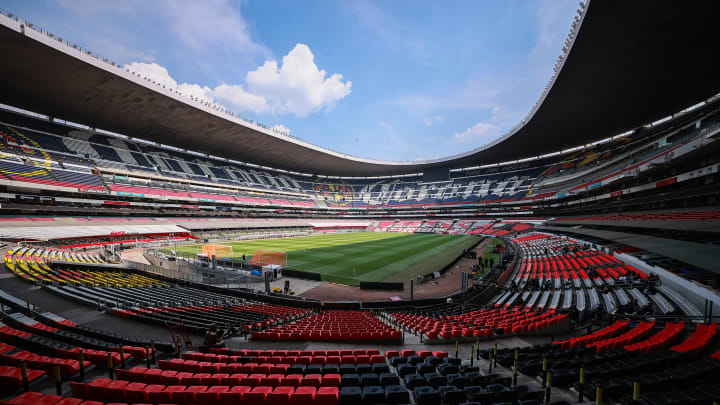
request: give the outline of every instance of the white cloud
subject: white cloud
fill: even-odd
[[[244,111],[251,111],[258,114],[261,114],[269,111],[270,109],[265,98],[245,91],[242,85],[232,85],[222,84],[212,91],[212,95],[216,97],[216,98]]]
[[[378,123],[381,127],[387,130],[392,130],[393,128],[391,124],[383,120]]]
[[[283,125],[281,124],[276,124],[276,125],[272,127],[272,129],[285,134],[288,135],[292,134],[291,133],[291,130]]]
[[[326,72],[318,68],[314,61],[314,55],[306,44],[297,44],[282,60],[282,66],[278,67],[277,60],[267,61],[261,66],[255,70],[247,73],[246,80],[249,89],[254,93],[262,96],[268,100],[273,113],[282,114],[290,113],[298,117],[304,117],[323,108],[331,110],[339,100],[350,94],[352,85],[350,81],[342,82],[343,76],[337,73],[326,78]]]
[[[185,95],[211,102],[227,104],[231,106],[230,110],[251,111],[258,114],[271,113],[279,115],[292,114],[301,118],[323,109],[330,111],[338,101],[350,94],[352,83],[348,81],[343,82],[341,73],[326,77],[326,72],[318,68],[314,61],[314,56],[307,45],[297,44],[283,59],[280,68],[275,60],[267,61],[255,70],[248,72],[246,76],[246,87],[242,84],[222,84],[214,88],[188,83],[178,84],[164,67],[156,63],[148,63],[134,62],[124,67],[169,89],[178,90]]]
[[[486,144],[496,139],[500,134],[499,132],[500,128],[494,124],[486,122],[479,122],[462,132],[456,132],[453,137],[454,141],[461,143]]]
[[[178,86],[178,90],[185,95],[211,102],[213,101],[213,90],[206,86],[202,86],[195,84],[182,83]]]
[[[170,75],[166,68],[156,63],[148,63],[134,62],[124,66],[124,68],[136,73],[155,82],[168,88],[175,89],[179,86],[177,83]]]
[[[441,123],[444,121],[444,117],[442,116],[432,116],[434,117],[429,117],[424,119],[423,121],[426,126],[430,126],[434,124],[435,123]]]
[[[254,42],[249,33],[248,26],[239,9],[228,0],[207,0],[203,1],[189,0],[165,0],[159,5],[173,32],[180,40],[195,50],[204,52],[210,49],[215,50],[229,50],[252,54],[270,55],[269,51],[263,46]]]

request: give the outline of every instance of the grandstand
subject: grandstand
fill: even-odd
[[[720,296],[720,78],[708,56],[720,51],[715,31],[720,14],[717,2],[701,1],[684,4],[662,0],[649,7],[630,2],[583,2],[549,84],[524,121],[496,141],[454,157],[393,163],[359,158],[315,146],[173,93],[4,11],[0,12],[0,52],[5,55],[0,82],[0,251],[6,262],[0,273],[0,401],[11,404],[92,405],[107,403],[352,405],[357,404],[532,404],[589,401],[643,404],[702,404],[720,401],[720,347],[716,338]],[[202,341],[212,326],[224,331],[224,346],[212,347]],[[85,100],[104,100],[103,109],[91,108]],[[244,139],[242,149],[227,140],[233,136]],[[271,263],[285,269],[272,275]]]

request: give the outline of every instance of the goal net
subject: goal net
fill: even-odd
[[[250,259],[249,264],[260,266],[273,264],[282,266],[284,269],[287,265],[287,253],[285,252],[264,250],[256,250],[253,255],[251,261]]]
[[[232,247],[225,245],[202,245],[202,254],[208,257],[208,258],[212,258],[213,254],[217,258],[230,258],[233,256]]]

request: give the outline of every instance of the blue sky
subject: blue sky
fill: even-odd
[[[452,155],[486,144],[504,133],[526,115],[548,81],[577,9],[577,0],[419,1],[326,0],[281,1],[183,0],[3,0],[0,7],[74,43],[169,86],[177,86],[184,93],[209,99],[247,118],[287,129],[295,136],[312,143],[357,156],[389,160],[412,160]]]

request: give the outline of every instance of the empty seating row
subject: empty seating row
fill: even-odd
[[[266,386],[321,386],[364,385],[362,379],[371,379],[376,383],[367,385],[377,385],[382,375],[388,374],[395,375],[389,372],[389,368],[385,368],[386,373],[374,373],[370,372],[361,374],[353,373],[341,374],[337,373],[313,373],[309,374],[297,373],[289,373],[297,370],[288,370],[288,367],[266,367],[259,373],[215,372],[194,372],[157,369],[150,369],[143,367],[137,366],[128,370],[120,369],[116,370],[117,378],[133,382],[143,382],[149,384],[178,385],[200,385],[213,386],[217,385],[236,386],[246,385],[251,386],[261,385]],[[353,378],[357,380],[353,384]]]
[[[464,314],[435,318],[409,313],[392,313],[391,317],[402,325],[420,333],[431,339],[452,339],[464,337],[490,337],[497,329],[501,329],[503,333],[520,333],[537,330],[563,322],[568,318],[566,314],[556,314],[552,312],[534,312],[521,307],[517,308],[506,307],[493,309],[484,309],[468,312]]]
[[[73,397],[85,399],[124,403],[151,403],[158,404],[163,403],[207,405],[227,404],[270,405],[278,404],[317,405],[337,405],[339,393],[339,387],[289,386],[209,386],[197,385],[193,386],[150,384],[120,380],[111,380],[104,378],[98,378],[89,383],[70,383]]]
[[[289,356],[293,357],[306,356],[314,357],[317,356],[353,356],[366,355],[371,356],[380,354],[378,349],[314,350],[264,350],[242,349],[212,348],[211,353],[187,352],[182,354],[183,359],[202,361],[225,362],[234,362],[233,359],[228,359],[227,356],[254,357],[268,357]]]
[[[343,340],[384,341],[397,340],[402,337],[402,333],[382,322],[367,311],[324,311],[280,327],[270,328],[265,331],[252,333],[252,339],[263,340],[279,340],[283,341],[298,340],[334,341]]]

